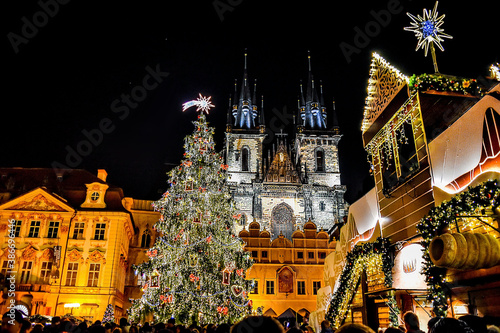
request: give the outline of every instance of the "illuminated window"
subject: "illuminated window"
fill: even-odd
[[[78,263],[74,262],[70,262],[67,267],[66,282],[66,286],[75,286],[76,284],[77,275],[78,271]]]
[[[53,262],[42,262],[41,265],[40,278],[41,282],[48,283],[50,279],[50,276],[52,269]]]
[[[274,287],[274,281],[268,280],[266,282],[266,294],[272,294],[276,293],[274,291],[275,288]]]
[[[297,294],[300,295],[305,295],[306,293],[305,281],[297,281]]]
[[[97,240],[103,240],[105,239],[106,223],[102,223],[96,223],[94,239]]]
[[[20,284],[26,284],[29,282],[29,278],[30,278],[33,265],[33,262],[31,261],[24,261],[21,269],[20,282]]]
[[[59,225],[59,221],[49,221],[48,231],[47,238],[57,238],[58,234]]]
[[[83,222],[76,222],[74,226],[73,237],[73,239],[83,239],[85,223]]]
[[[31,237],[34,238],[39,237],[40,225],[41,222],[39,221],[31,221],[29,230],[28,235],[27,237]]]
[[[88,286],[91,287],[96,287],[98,286],[98,282],[100,270],[100,264],[96,263],[91,263],[89,266]]]

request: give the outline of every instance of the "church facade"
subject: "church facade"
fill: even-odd
[[[266,132],[263,105],[259,107],[256,95],[256,85],[249,82],[245,53],[245,63],[243,77],[240,87],[235,84],[234,98],[230,104],[228,113],[225,142],[225,154],[228,167],[229,183],[237,208],[242,215],[239,229],[243,229],[253,221],[258,222],[263,230],[269,230],[273,239],[281,234],[290,240],[294,230],[301,229],[310,220],[321,230],[330,230],[346,213],[346,204],[344,200],[345,186],[341,184],[340,177],[338,146],[341,136],[333,107],[331,114],[332,120],[329,128],[327,109],[324,102],[322,85],[316,86],[312,73],[310,56],[308,57],[309,69],[305,91],[300,84],[300,97],[295,124],[295,132],[292,138],[288,140],[288,134],[276,134],[277,140],[269,147],[265,147]]]

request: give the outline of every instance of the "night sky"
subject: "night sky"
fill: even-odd
[[[184,137],[192,132],[196,114],[194,109],[181,113],[182,102],[197,98],[198,93],[211,96],[216,107],[207,118],[216,129],[216,148],[222,149],[229,95],[233,92],[235,78],[241,82],[245,47],[248,51],[248,72],[251,80],[257,79],[257,95],[264,95],[264,107],[268,129],[292,128],[292,114],[296,113],[300,80],[307,79],[307,51],[311,52],[313,73],[316,80],[322,80],[328,113],[335,98],[341,131],[340,152],[342,181],[347,187],[346,200],[352,203],[372,186],[360,131],[371,53],[376,51],[405,74],[433,72],[431,56],[425,57],[422,49],[415,53],[416,39],[412,33],[402,29],[411,24],[406,12],[422,15],[423,8],[433,9],[435,1],[370,1],[368,5],[359,1],[267,1],[245,0],[187,1],[42,1],[10,1],[3,4],[3,81],[2,132],[0,167],[58,167],[82,168],[94,173],[101,167],[108,171],[108,182],[123,188],[126,195],[141,199],[157,199],[166,188],[166,172],[182,158]],[[443,27],[454,38],[443,42],[445,52],[437,51],[440,72],[474,78],[487,75],[490,64],[499,61],[498,1],[460,2],[448,0],[439,2],[438,12],[446,15]],[[352,51],[347,57],[343,52],[341,44]],[[367,30],[370,35],[363,39],[358,32]]]

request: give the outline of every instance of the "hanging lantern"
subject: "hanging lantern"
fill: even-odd
[[[159,288],[160,281],[159,279],[160,277],[158,271],[155,269],[149,279],[149,287],[152,288]]]
[[[225,268],[222,273],[222,284],[225,285],[230,285],[230,281],[231,271],[227,268]]]

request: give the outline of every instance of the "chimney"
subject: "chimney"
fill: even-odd
[[[106,180],[108,173],[104,170],[106,169],[98,169],[97,177],[104,182],[106,182]]]

